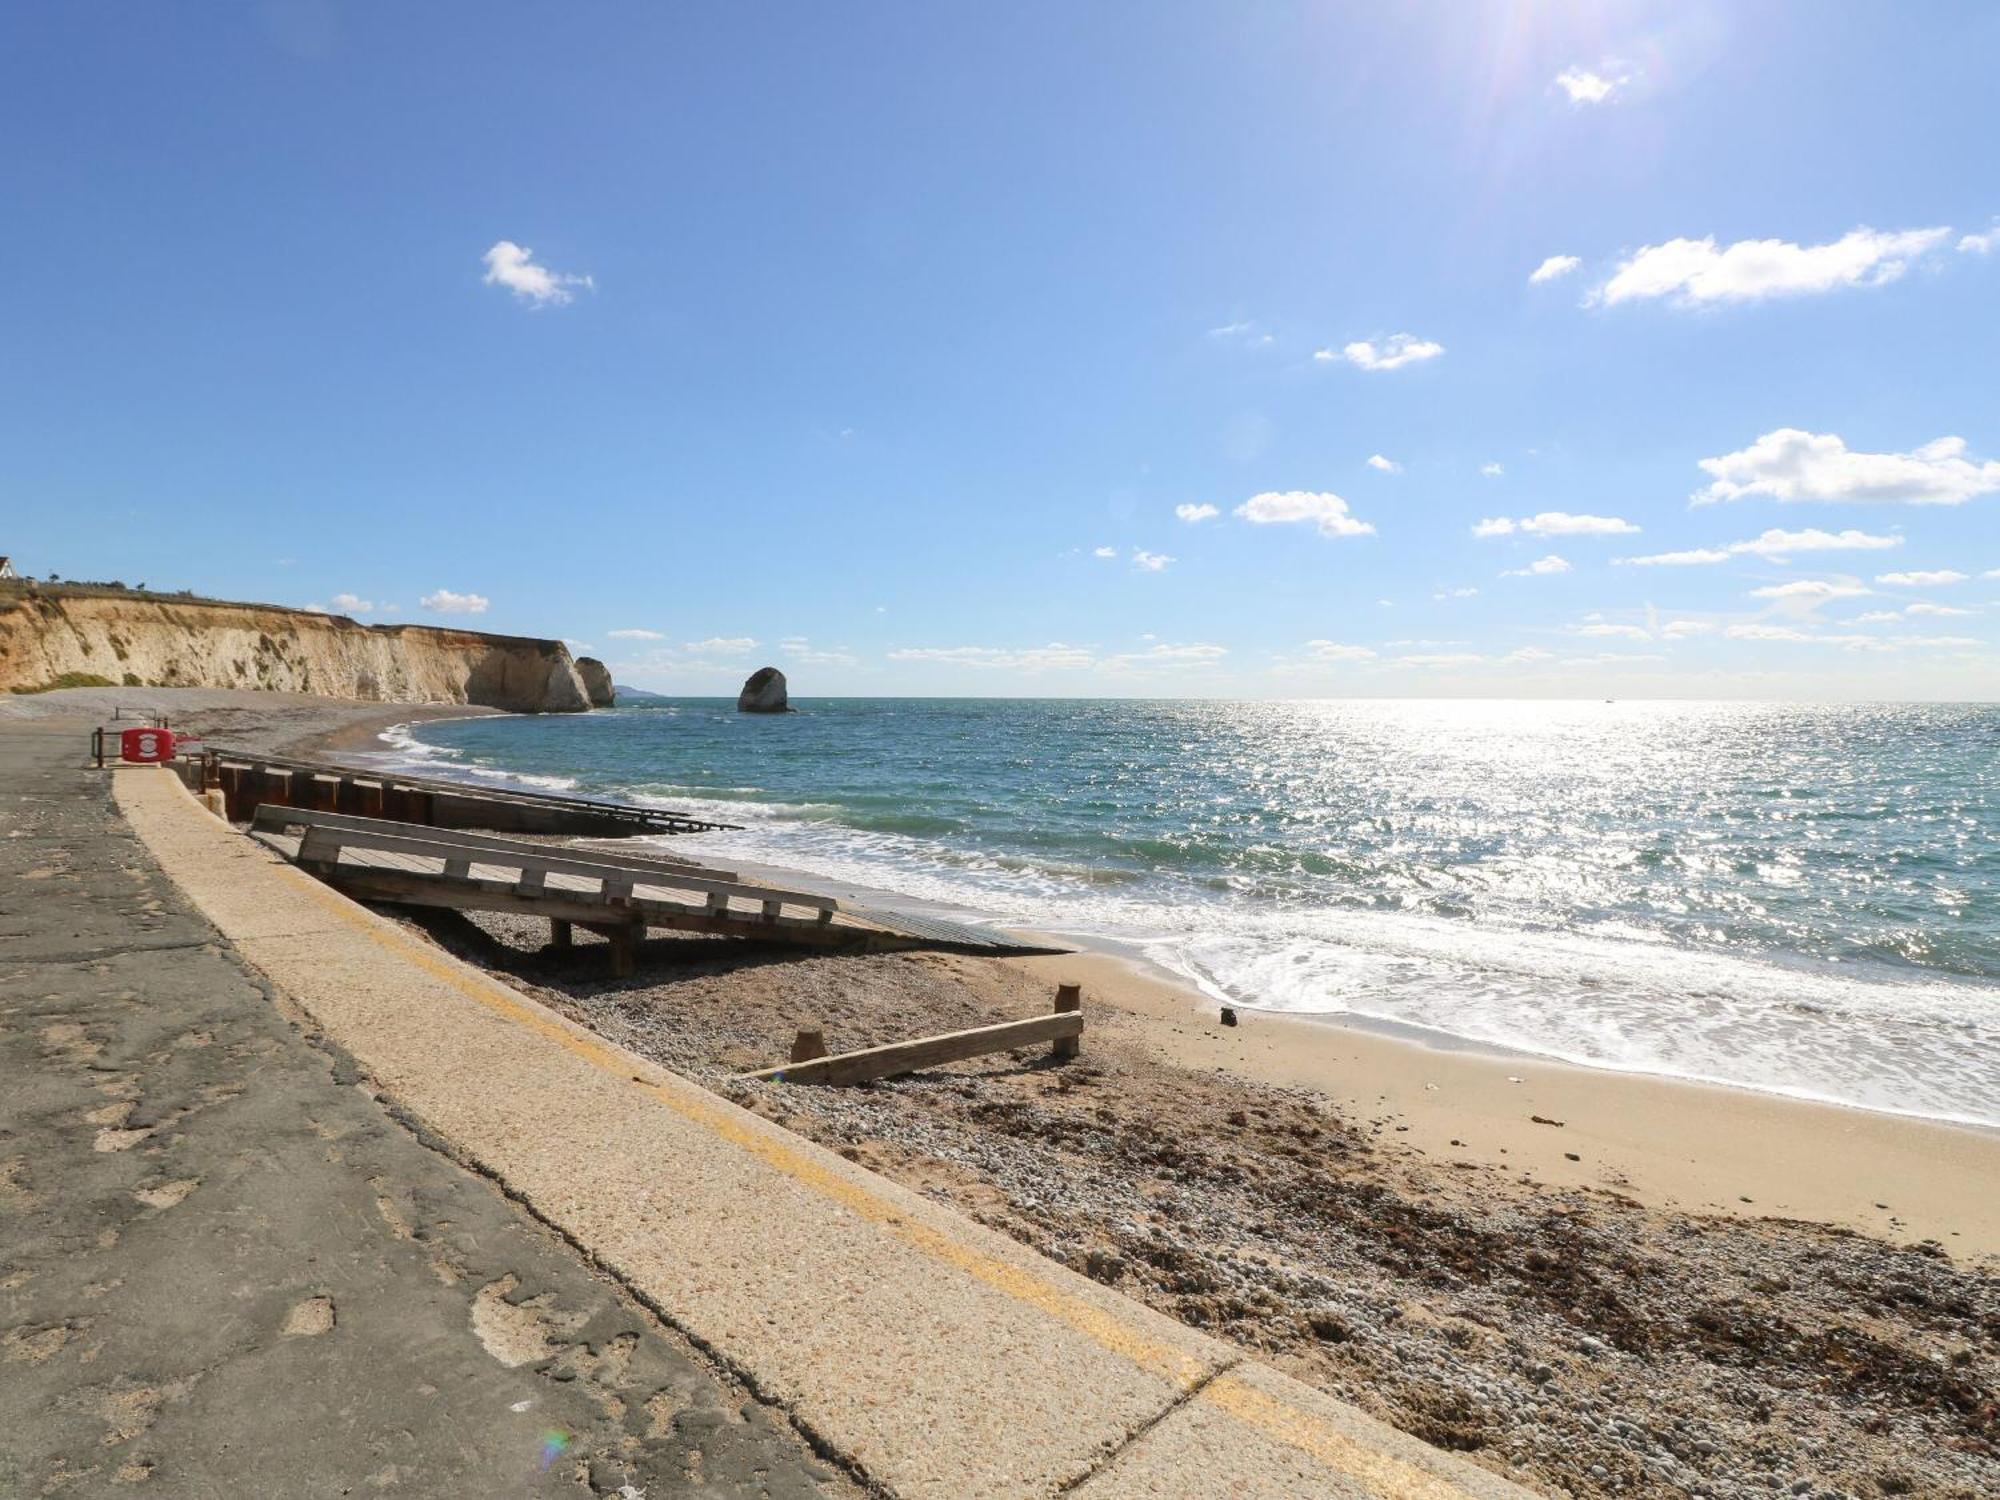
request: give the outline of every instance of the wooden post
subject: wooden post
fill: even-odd
[[[257,804],[253,802],[246,805],[243,767],[229,763],[220,767],[220,779],[231,821],[247,821],[254,813]]]
[[[822,1028],[799,1028],[788,1059],[794,1064],[828,1055]]]
[[[610,951],[612,973],[615,978],[629,978],[635,971],[634,947],[636,934],[642,929],[630,924],[624,924],[606,930]]]
[[[568,951],[573,947],[573,930],[571,921],[562,919],[551,919],[550,947],[557,950]]]
[[[1065,983],[1058,986],[1054,1007],[1056,1014],[1081,1012],[1081,988],[1077,983]],[[1081,1040],[1076,1035],[1056,1038],[1051,1045],[1051,1056],[1058,1061],[1074,1060],[1079,1054]]]

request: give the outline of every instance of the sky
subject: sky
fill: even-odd
[[[121,4],[84,0],[0,11],[0,546],[25,573],[134,582],[393,620],[563,637],[639,688],[721,694],[769,662],[798,694],[2000,698],[2000,165],[1991,100],[2000,8],[1990,4],[1042,4]]]

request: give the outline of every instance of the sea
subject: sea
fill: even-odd
[[[1427,1039],[2000,1127],[2000,708],[1994,705],[1368,701],[877,699],[799,699],[788,716],[739,715],[729,699],[660,699],[582,715],[441,720],[391,731],[380,755],[412,771],[658,804],[742,827],[669,841],[682,854],[799,872],[828,884],[1126,953],[1173,972],[1221,1003],[1381,1026]]]

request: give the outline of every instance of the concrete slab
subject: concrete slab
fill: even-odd
[[[1244,1363],[1239,1353],[1126,1299],[612,1045],[320,886],[309,895],[334,922],[277,936],[231,925],[264,907],[218,888],[252,875],[296,916],[299,872],[232,860],[228,845],[245,842],[201,810],[172,778],[121,776],[119,803],[191,898],[223,916],[222,931],[411,1115],[585,1248],[655,1310],[719,1355],[874,1482],[901,1497],[1038,1497],[1060,1493],[1229,1495],[1519,1495],[1506,1482],[1384,1429],[1317,1393]],[[1174,1489],[1162,1475],[1185,1464]]]

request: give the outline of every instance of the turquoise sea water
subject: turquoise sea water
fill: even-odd
[[[887,889],[998,919],[1133,946],[1223,1000],[1281,1010],[1363,1016],[1600,1066],[1688,1076],[1908,1112],[2000,1124],[2000,709],[1993,706],[1367,702],[1272,703],[805,699],[789,717],[741,716],[724,700],[672,700],[582,716],[448,721],[392,736],[393,755],[445,774],[514,777],[589,794],[651,799],[746,825],[744,831],[675,841],[676,848]]]

